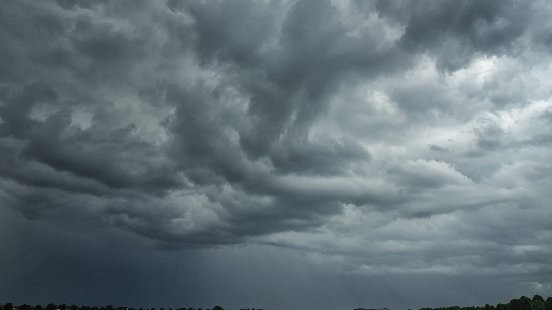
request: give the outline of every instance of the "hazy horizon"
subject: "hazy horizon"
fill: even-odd
[[[524,295],[552,296],[552,87],[552,2],[543,1],[175,1],[0,0],[0,302],[39,304],[126,305],[136,307],[256,307],[273,310],[380,308],[402,309],[439,306],[496,304]]]

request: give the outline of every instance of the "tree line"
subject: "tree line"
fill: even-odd
[[[51,303],[45,306],[41,305],[30,305],[24,304],[16,306],[11,303],[6,303],[5,305],[1,306],[1,310],[157,310],[156,308],[136,308],[116,306],[109,305],[107,306],[80,306],[76,305],[56,304]],[[223,310],[225,309],[218,305],[211,308],[205,308],[207,309],[199,308],[188,307],[174,308],[168,308],[168,310]],[[160,310],[167,310],[162,307],[158,309]]]
[[[500,303],[496,305],[491,305],[487,304],[484,306],[477,306],[461,307],[457,306],[445,307],[432,308],[428,307],[420,308],[420,310],[552,310],[552,299],[550,296],[545,300],[542,296],[538,295],[534,295],[533,298],[523,296],[519,298],[510,300],[508,303],[504,304]]]
[[[419,310],[552,310],[552,297],[549,297],[545,300],[541,295],[536,295],[531,298],[525,296],[515,299],[510,300],[509,302],[504,304],[500,303],[496,305],[474,306],[462,307],[458,306],[440,307],[435,308],[427,307],[420,308]],[[45,306],[39,305],[28,305],[26,304],[15,306],[11,303],[7,303],[1,306],[1,310],[158,310],[155,308],[141,308],[119,307],[115,307],[111,305],[99,307],[97,306],[84,306],[60,304],[59,305],[51,303]],[[218,305],[207,309],[188,307],[174,308],[159,308],[159,310],[223,310],[225,309]],[[241,309],[239,310],[255,310],[255,308]],[[256,310],[264,310],[259,308]]]

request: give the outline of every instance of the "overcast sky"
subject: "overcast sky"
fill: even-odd
[[[268,310],[351,309],[358,306],[403,309],[429,306],[493,304],[524,295],[552,295],[552,3],[547,1],[237,1],[4,1],[0,6],[0,303],[63,303],[168,307],[187,306],[263,307]]]

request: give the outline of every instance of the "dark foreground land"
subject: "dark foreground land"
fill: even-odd
[[[552,310],[552,299],[550,296],[545,300],[541,295],[535,295],[532,299],[528,297],[524,296],[517,299],[513,299],[508,302],[504,304],[500,303],[496,305],[491,305],[487,304],[483,306],[473,306],[465,307],[453,306],[433,308],[427,307],[422,308],[419,310]]]
[[[418,310],[552,310],[552,296],[545,299],[541,295],[536,295],[531,298],[525,296],[515,299],[513,299],[504,304],[500,303],[496,305],[472,306],[462,307],[458,306],[436,307],[438,308],[424,307]],[[106,306],[84,306],[60,304],[59,305],[51,303],[45,306],[41,305],[29,305],[25,304],[19,305],[14,305],[10,302],[0,306],[0,310],[158,310],[155,308],[135,308],[120,306],[114,306],[110,305]],[[174,310],[204,310],[203,308],[184,307],[176,308]],[[225,310],[220,306],[214,306],[214,307],[204,309],[207,310]],[[239,310],[264,310],[261,308],[243,308]],[[377,310],[379,309],[361,308],[353,310]],[[173,310],[172,308],[165,309],[161,307],[159,310]]]

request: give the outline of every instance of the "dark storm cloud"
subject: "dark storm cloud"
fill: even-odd
[[[466,65],[473,58],[482,54],[491,55],[499,55],[519,52],[520,47],[515,44],[517,39],[522,35],[530,20],[525,14],[530,8],[530,4],[514,1],[506,2],[488,1],[466,1],[461,3],[453,1],[441,1],[443,2],[420,3],[412,2],[405,5],[398,10],[394,7],[389,8],[389,4],[380,5],[382,14],[388,14],[395,18],[406,17],[407,25],[400,42],[406,49],[427,52],[435,56],[438,67],[448,70],[456,70]]]
[[[551,71],[549,49],[551,25],[545,21],[552,9],[547,2],[495,1],[395,1],[192,1],[61,1],[53,2],[3,1],[0,6],[0,195],[2,207],[30,227],[62,238],[63,230],[53,233],[46,226],[63,224],[67,231],[80,230],[80,225],[124,233],[122,239],[166,249],[235,255],[233,245],[264,260],[275,249],[286,248],[282,261],[319,264],[333,273],[318,293],[389,274],[410,279],[429,274],[428,287],[440,282],[436,277],[457,276],[457,283],[481,273],[512,283],[523,280],[534,293],[551,288],[550,280],[536,275],[549,273],[550,264],[543,258],[550,254],[549,208],[551,103],[548,81]],[[67,241],[79,260],[88,255],[83,248]],[[103,238],[100,233],[86,241],[101,249],[109,246],[90,241]],[[120,264],[133,272],[144,263]],[[61,247],[66,242],[44,241]]]

